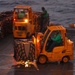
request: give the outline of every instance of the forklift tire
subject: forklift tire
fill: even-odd
[[[48,60],[46,56],[44,55],[40,55],[38,58],[38,63],[43,64],[45,64],[47,61]]]
[[[63,64],[64,63],[67,63],[69,61],[69,57],[68,56],[64,56],[62,59]]]

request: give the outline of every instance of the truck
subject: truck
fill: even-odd
[[[21,39],[27,39],[31,36],[36,34],[34,33],[41,31],[42,23],[42,15],[41,17],[42,13],[43,12],[36,12],[32,10],[31,6],[22,5],[18,5],[14,7],[14,9],[13,13],[14,11],[13,16],[13,34],[14,38]],[[49,24],[49,16],[48,19],[46,23],[45,24],[46,28]]]
[[[66,63],[70,60],[73,60],[74,58],[74,45],[73,40],[72,42],[69,38],[68,40],[66,28],[61,25],[54,25],[56,24],[52,25],[51,27],[51,25],[47,27],[46,31],[44,33],[38,32],[37,35],[32,37],[32,41],[28,42],[30,41],[26,42],[22,41],[24,42],[19,42],[17,46],[15,47],[16,49],[15,48],[16,53],[15,51],[15,57],[17,55],[16,59],[19,61],[21,60],[26,61],[24,60],[29,60],[33,61],[35,59],[37,62],[38,64],[38,62],[42,64],[44,64],[48,62],[62,62]],[[55,32],[56,32],[59,31],[62,37],[62,43],[61,44],[56,46],[49,52],[47,51],[48,47],[48,44],[50,47],[51,42],[49,45],[48,43],[51,38],[52,37],[53,37]],[[29,46],[28,47],[28,48],[25,47]]]

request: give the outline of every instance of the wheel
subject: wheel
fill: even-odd
[[[62,58],[62,62],[67,63],[69,61],[69,57],[67,56],[66,56]]]
[[[45,64],[47,61],[47,57],[44,55],[40,55],[38,58],[38,62],[41,64]]]

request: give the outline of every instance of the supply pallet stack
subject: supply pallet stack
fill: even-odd
[[[13,24],[12,21],[13,23],[12,19],[13,21],[12,13],[13,15],[13,11],[7,11],[5,12],[1,12],[0,15],[0,39],[3,38],[7,35],[12,33],[12,29],[13,27],[12,28]]]
[[[19,41],[15,40],[14,43],[14,57],[16,61],[22,61],[20,60],[24,61],[28,60],[33,61],[35,58],[35,48],[34,44],[30,41],[20,41],[22,40]]]

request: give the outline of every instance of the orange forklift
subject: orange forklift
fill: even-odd
[[[38,33],[36,37],[32,37],[34,38],[33,41],[34,39],[35,49],[35,58],[37,61],[38,62],[42,64],[45,64],[47,62],[61,62],[61,61],[65,63],[69,61],[69,60],[73,60],[74,58],[74,45],[73,40],[72,42],[69,38],[68,40],[66,33],[68,32],[66,32],[66,28],[65,28],[61,25],[55,25],[51,26],[48,26],[47,29],[44,34],[40,33]],[[52,50],[53,51],[48,52],[47,49],[48,42],[51,38],[53,36],[54,32],[56,32],[59,31],[62,37],[62,44],[59,45],[54,47]]]
[[[32,21],[33,19],[32,19],[32,10],[30,6],[23,6],[23,5],[19,5],[14,7],[14,13],[13,13],[13,36],[14,36],[14,38],[26,38],[27,32],[29,32],[30,34],[32,33],[35,32],[33,31],[34,25],[33,25],[33,21]],[[24,14],[23,16],[22,14]],[[22,16],[21,18],[20,16]],[[21,15],[20,14],[21,14]],[[19,16],[20,15],[20,16]]]

